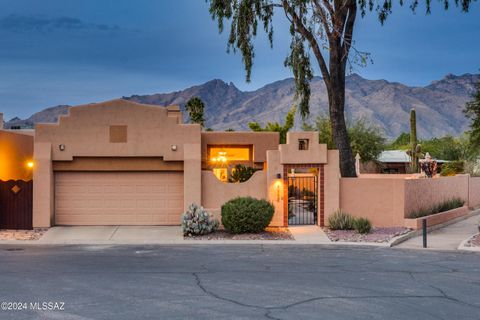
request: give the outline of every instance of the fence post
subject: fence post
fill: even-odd
[[[422,223],[423,239],[423,248],[427,248],[427,219],[422,219]]]

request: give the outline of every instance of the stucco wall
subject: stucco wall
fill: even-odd
[[[32,176],[32,170],[27,167],[27,162],[33,159],[33,135],[18,133],[10,131],[0,130],[0,180],[31,180]]]
[[[287,143],[285,144],[279,145],[280,157],[280,162],[283,164],[310,164],[312,163],[319,164],[327,162],[327,144],[319,144],[318,133],[319,132],[310,131],[306,132],[287,132]],[[307,139],[309,142],[308,150],[299,150],[298,141],[300,139]]]
[[[404,190],[405,184],[403,179],[387,178],[340,178],[340,207],[355,217],[365,217],[369,219],[373,225],[379,227],[404,226]]]
[[[405,179],[405,217],[407,217],[410,213],[423,208],[428,208],[434,205],[453,198],[461,198],[468,202],[468,185],[469,175],[458,175],[453,177],[440,177],[433,179]]]
[[[480,177],[470,177],[469,182],[469,207],[474,208],[480,206]]]
[[[325,224],[328,220],[328,217],[337,210],[340,206],[340,176],[341,178],[339,163],[339,154],[338,150],[328,150],[327,158],[328,158],[327,164],[324,167],[324,186],[325,184],[324,190],[325,194],[324,201],[324,214]]]
[[[225,183],[218,180],[211,171],[203,170],[205,171],[201,171],[201,182],[202,198],[201,202],[203,207],[220,219],[220,210],[222,205],[229,200],[241,196],[250,196],[259,199],[266,199],[266,175],[265,171],[258,171],[248,180],[242,183]]]

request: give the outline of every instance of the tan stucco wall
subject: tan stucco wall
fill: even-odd
[[[226,202],[234,198],[242,196],[250,196],[259,199],[266,199],[266,173],[263,171],[258,171],[248,180],[242,183],[225,183],[217,179],[211,171],[203,170],[205,171],[199,171],[201,174],[202,206],[209,212],[221,220],[221,206]]]
[[[280,157],[280,162],[283,164],[309,164],[313,163],[318,164],[323,164],[327,162],[327,148],[326,144],[319,144],[318,132],[311,131],[307,132],[287,132],[287,144],[279,145]],[[298,139],[309,139],[309,146],[308,150],[298,150]]]
[[[405,214],[406,218],[411,212],[424,208],[428,208],[434,205],[453,198],[461,198],[468,202],[468,192],[469,176],[467,175],[459,175],[452,177],[440,177],[432,179],[405,179]]]
[[[74,157],[73,161],[53,161],[53,171],[183,171],[183,161],[165,161],[160,157],[120,157],[122,158],[114,157]]]
[[[480,177],[470,177],[469,182],[469,204],[468,202],[469,207],[474,208],[480,206]]]
[[[405,184],[403,179],[387,178],[340,178],[340,205],[341,209],[356,217],[365,217],[369,219],[374,226],[381,227],[404,226],[404,192]],[[325,223],[328,224],[327,218]]]
[[[284,195],[283,166],[280,162],[280,153],[277,149],[276,151],[267,151],[267,165],[266,190],[268,197],[268,201],[274,205],[275,211],[274,216],[272,219],[270,226],[284,226]],[[277,178],[277,174],[281,175],[280,179]]]
[[[328,150],[327,159],[327,163],[324,167],[324,180],[325,190],[324,188],[325,196],[325,202],[324,213],[325,223],[327,222],[328,216],[338,210],[340,206],[340,179],[339,154],[338,150]]]
[[[4,130],[0,130],[0,180],[31,180],[32,176],[32,169],[27,167],[27,162],[33,160],[33,144],[34,140],[32,135]]]
[[[54,210],[54,181],[51,158],[52,152],[52,147],[50,143],[46,142],[37,142],[34,146],[34,151],[35,165],[33,173],[33,227],[49,227],[53,224]]]
[[[266,161],[266,150],[277,150],[279,142],[279,134],[276,132],[211,132],[201,132],[202,144],[202,161],[207,162],[207,145],[253,145],[253,162],[260,163]]]

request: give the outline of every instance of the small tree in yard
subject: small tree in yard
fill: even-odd
[[[251,130],[257,132],[265,131],[270,132],[280,132],[280,143],[285,145],[286,141],[286,136],[288,131],[293,128],[295,119],[296,107],[293,107],[287,114],[285,119],[285,123],[282,125],[277,122],[272,123],[268,121],[266,127],[261,127],[258,122],[250,122],[248,125]]]
[[[300,99],[299,110],[303,118],[309,115],[310,83],[313,76],[310,52],[317,63],[327,90],[329,105],[329,114],[332,127],[333,140],[340,153],[340,169],[343,177],[356,177],[354,158],[350,144],[344,115],[345,103],[345,76],[349,62],[365,64],[369,58],[368,54],[360,52],[353,47],[353,34],[357,12],[363,16],[369,11],[375,11],[378,16],[380,23],[384,23],[392,11],[393,0],[263,0],[207,0],[210,5],[210,13],[213,19],[217,20],[219,30],[223,32],[225,19],[230,19],[231,25],[228,41],[228,48],[241,51],[246,73],[246,82],[250,81],[252,67],[255,54],[253,41],[257,34],[259,23],[268,35],[270,46],[273,42],[273,18],[276,8],[287,18],[291,36],[290,50],[284,64],[293,71],[297,95]],[[443,0],[442,3],[446,10],[452,1],[466,13],[472,0]],[[418,6],[419,0],[412,0],[408,3],[414,12]],[[425,0],[426,11],[430,14],[431,0]],[[407,1],[399,0],[399,4],[403,5]]]
[[[190,121],[192,123],[200,124],[203,128],[204,126],[204,108],[205,108],[204,104],[200,98],[198,97],[191,97],[193,98],[189,99],[185,106],[185,110],[189,113]]]
[[[466,105],[464,112],[468,118],[472,120],[471,126],[470,137],[470,141],[472,146],[477,146],[477,148],[480,148],[480,82],[478,82],[476,86],[477,90],[473,97],[472,101],[468,102]]]

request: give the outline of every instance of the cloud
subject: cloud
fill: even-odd
[[[41,33],[58,32],[67,32],[90,31],[109,32],[121,29],[117,25],[97,24],[84,22],[80,19],[76,18],[63,16],[63,17],[48,18],[43,16],[33,16],[9,15],[0,19],[0,30],[5,30],[5,31],[26,33],[37,32]]]

